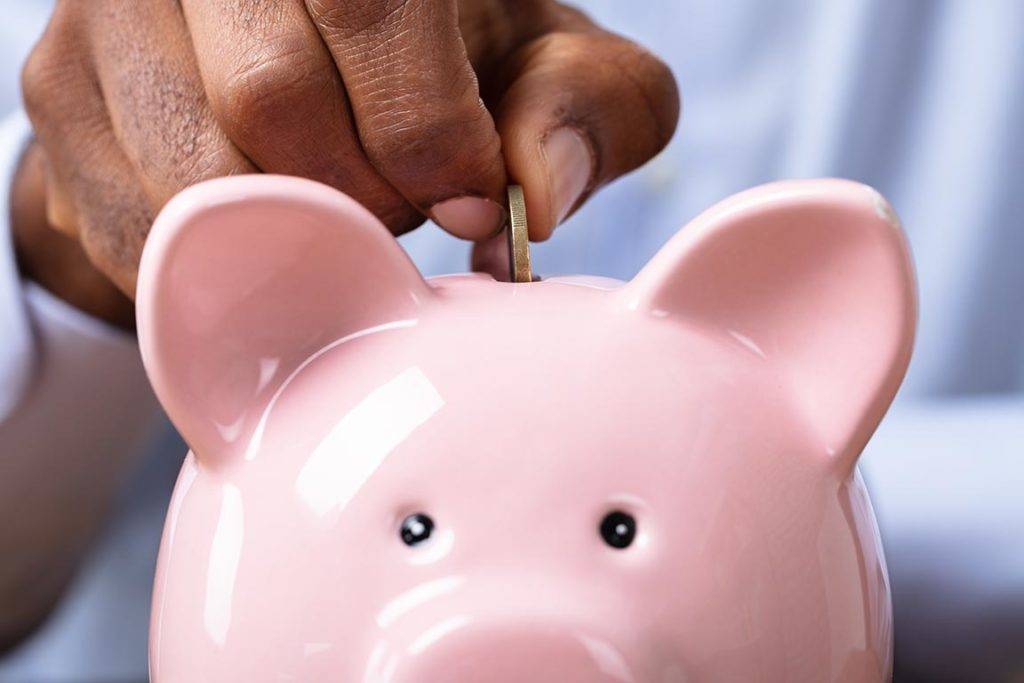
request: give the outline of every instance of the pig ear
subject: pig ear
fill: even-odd
[[[161,404],[199,459],[214,458],[245,446],[273,393],[300,365],[332,342],[361,330],[416,316],[419,304],[430,295],[430,289],[394,238],[372,214],[348,197],[328,187],[301,179],[265,175],[224,178],[203,183],[178,194],[161,212],[147,240],[140,267],[137,294],[138,337],[145,366]]]
[[[843,465],[851,468],[893,398],[909,362],[916,318],[915,282],[907,245],[895,215],[882,197],[870,187],[843,180],[785,181],[756,188],[728,199],[698,217],[667,244],[622,292],[629,307],[688,320],[737,341],[783,370],[800,408],[821,436],[824,449]]]

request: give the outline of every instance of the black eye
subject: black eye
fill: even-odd
[[[636,521],[633,516],[621,511],[616,510],[609,513],[602,519],[599,529],[601,536],[608,545],[617,549],[623,549],[632,544],[636,534]]]
[[[417,513],[408,516],[404,519],[401,525],[400,534],[403,541],[406,545],[413,546],[418,544],[428,539],[434,528],[434,522],[430,517],[421,513]]]

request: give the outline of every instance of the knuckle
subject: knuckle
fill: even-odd
[[[31,51],[24,63],[20,75],[20,83],[26,111],[34,121],[55,109],[64,98],[63,93],[70,90],[71,81],[81,73],[76,52],[80,43],[73,29],[75,22],[66,4],[60,3],[56,8],[46,29]]]
[[[482,103],[466,101],[454,105],[450,102],[424,102],[420,99],[415,108],[399,107],[373,118],[361,132],[364,148],[373,163],[392,179],[402,183],[414,182],[422,179],[458,175],[458,181],[464,182],[469,179],[483,185],[493,176],[495,159],[500,158],[500,142],[490,115]],[[434,191],[445,192],[447,188],[439,187]]]
[[[590,34],[581,34],[563,31],[554,31],[543,35],[531,41],[524,46],[521,58],[525,69],[538,68],[542,63],[557,66],[580,64],[589,64],[596,68],[600,66],[601,60],[595,57],[604,55],[607,48],[604,36],[596,37]]]
[[[245,140],[259,140],[269,134],[280,133],[307,119],[312,105],[324,99],[308,94],[320,92],[333,85],[329,70],[320,68],[310,51],[304,45],[286,44],[267,49],[238,66],[211,96],[211,103],[221,124],[232,138],[239,137]]]
[[[51,108],[60,90],[59,83],[63,60],[57,51],[47,43],[41,41],[33,49],[24,63],[21,74],[21,86],[24,103],[27,113],[35,120],[44,117]]]
[[[644,110],[650,123],[649,129],[655,151],[662,149],[672,138],[678,122],[680,110],[680,96],[674,75],[668,65],[645,48],[626,39],[616,38],[618,45],[612,50],[610,62],[618,78],[626,84],[627,92],[632,92],[635,104]]]

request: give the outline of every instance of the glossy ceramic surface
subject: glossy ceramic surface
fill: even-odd
[[[915,315],[913,274],[904,239],[891,210],[873,189],[839,180],[776,183],[740,194],[709,210],[676,235],[630,284],[578,277],[509,285],[478,274],[424,280],[380,222],[349,198],[310,181],[254,175],[213,181],[181,193],[161,214],[145,248],[138,294],[139,336],[147,370],[168,413],[191,446],[167,518],[155,587],[151,635],[151,676],[156,683],[211,681],[491,682],[876,681],[890,677],[892,637],[889,591],[877,528],[855,461],[893,397],[910,357]],[[605,543],[598,527],[613,509],[636,518],[636,538],[621,550]],[[399,536],[403,518],[419,511],[435,521],[431,538],[410,548]]]

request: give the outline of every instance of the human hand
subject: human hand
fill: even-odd
[[[76,240],[51,228],[46,217],[44,166],[42,151],[38,144],[32,144],[25,152],[11,188],[11,219],[19,269],[22,275],[36,282],[55,295],[88,314],[123,329],[134,329],[135,317],[132,302],[104,275],[92,265]]]
[[[644,163],[665,145],[675,129],[679,106],[674,80],[666,66],[642,48],[597,26],[579,12],[548,0],[141,0],[59,0],[49,26],[27,63],[22,77],[26,106],[46,158],[46,213],[50,225],[78,239],[92,263],[131,297],[141,250],[154,215],[177,191],[202,180],[229,174],[263,172],[304,176],[338,188],[362,203],[398,235],[430,218],[458,237],[480,241],[502,227],[504,190],[510,179],[525,186],[532,239],[541,240],[599,186]]]

